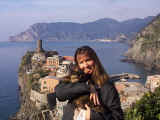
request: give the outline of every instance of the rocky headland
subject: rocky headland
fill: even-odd
[[[125,55],[129,58],[126,59],[131,62],[140,63],[145,65],[145,66],[148,70],[152,70],[156,69],[159,70],[160,66],[160,15],[157,16],[157,17],[152,20],[152,22],[145,27],[136,35],[136,39],[132,41],[132,47],[127,51]]]

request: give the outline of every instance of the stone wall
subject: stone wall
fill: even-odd
[[[47,94],[43,94],[38,92],[34,90],[31,90],[30,95],[30,101],[31,99],[34,103],[35,102],[36,107],[40,109],[42,109],[40,108],[48,103],[47,97]]]

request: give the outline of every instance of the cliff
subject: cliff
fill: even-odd
[[[15,42],[15,41],[19,42],[26,41],[24,42],[34,41],[40,39],[42,39],[48,41],[82,41],[87,40],[106,39],[110,39],[114,40],[125,41],[129,39],[132,39],[136,33],[150,22],[153,18],[154,17],[147,17],[143,19],[132,19],[120,22],[113,19],[109,19],[109,18],[102,19],[92,22],[82,24],[78,23],[66,22],[46,23],[37,23],[31,26],[30,27],[30,28],[25,31],[20,33],[20,34],[13,36],[12,35],[9,39],[9,41]]]
[[[40,112],[34,107],[34,103],[28,98],[30,98],[30,94],[31,84],[30,76],[26,74],[26,71],[31,64],[31,57],[33,56],[33,52],[27,52],[25,56],[24,55],[21,61],[21,63],[19,67],[19,74],[18,81],[20,90],[19,92],[20,104],[20,108],[18,112],[13,116],[12,116],[11,120],[13,119],[14,120],[25,120],[29,119],[30,120],[35,117],[36,117],[36,114]]]
[[[138,33],[136,37],[136,40],[133,41],[133,44],[131,48],[127,51],[125,55],[128,57],[128,60],[131,60],[137,63],[141,63],[145,65],[147,69],[152,70],[156,68],[159,69],[160,67],[160,15],[158,15],[152,22]]]
[[[42,94],[37,92],[35,92],[40,90],[40,86],[39,79],[44,77],[48,75],[50,71],[42,69],[42,65],[44,64],[43,57],[44,54],[46,57],[55,55],[59,54],[55,51],[43,51],[42,53],[38,53],[34,51],[27,51],[27,52],[22,58],[21,62],[19,66],[18,78],[18,82],[20,90],[19,93],[20,103],[20,107],[16,114],[11,117],[10,119],[13,120],[44,120],[43,117],[44,119],[45,112],[49,112],[47,111],[45,111],[50,109],[50,107],[47,103],[42,106],[40,105],[41,109],[39,109],[36,105],[37,103],[33,100],[30,99],[34,99],[34,97],[41,97],[39,98],[43,101],[47,101],[48,96],[47,95],[49,94]],[[33,57],[38,54],[39,58],[38,58],[36,63],[33,58]],[[32,94],[34,95],[38,95],[36,96],[32,96]],[[54,114],[54,110],[53,112],[52,116]],[[54,102],[53,100],[52,102]]]

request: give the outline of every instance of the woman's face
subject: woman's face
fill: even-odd
[[[87,55],[83,54],[79,54],[78,56],[77,54],[77,61],[80,69],[86,74],[92,74],[94,70],[94,65],[95,63],[93,59],[92,59]]]

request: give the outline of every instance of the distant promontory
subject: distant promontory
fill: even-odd
[[[153,21],[149,24],[137,34],[136,38],[133,42],[132,47],[127,51],[126,56],[128,56],[128,60],[131,61],[133,61],[137,63],[141,63],[145,65],[148,70],[152,70],[157,69],[159,72],[160,64],[160,14],[155,17]]]
[[[14,36],[10,36],[9,39],[9,41],[16,42],[26,42],[35,41],[39,39],[42,39],[46,41],[81,41],[88,40],[107,39],[121,41],[125,41],[133,38],[137,32],[141,30],[143,28],[149,23],[151,22],[154,17],[150,17],[152,16],[142,19],[136,18],[137,19],[132,19],[120,22],[116,20],[108,18],[100,19],[96,21],[81,24],[79,23],[65,22],[45,23],[37,23],[32,25],[26,30]]]

